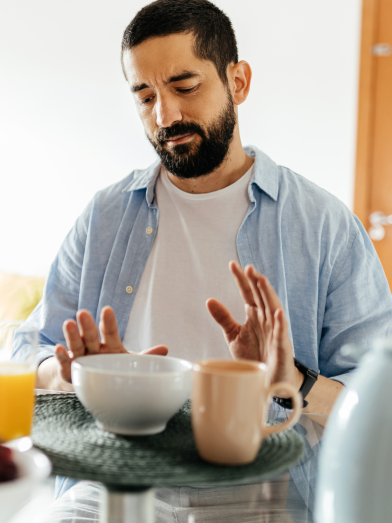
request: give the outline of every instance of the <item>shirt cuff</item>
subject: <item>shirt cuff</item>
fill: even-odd
[[[49,358],[55,356],[54,348],[56,347],[49,345],[39,345],[37,348],[37,357],[36,359],[37,363],[37,367],[44,361]]]

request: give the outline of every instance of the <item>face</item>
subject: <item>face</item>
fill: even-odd
[[[181,178],[194,178],[208,174],[221,165],[227,154],[232,140],[237,119],[233,98],[229,86],[222,82],[213,63],[201,60],[193,54],[193,34],[180,34],[150,39],[123,54],[124,68],[131,90],[134,95],[139,115],[142,121],[147,137],[160,157],[163,164],[168,171]]]

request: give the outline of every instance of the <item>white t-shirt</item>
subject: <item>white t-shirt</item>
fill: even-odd
[[[220,190],[204,194],[191,194],[178,189],[169,179],[166,171],[162,168],[156,184],[156,195],[159,212],[159,224],[156,237],[138,288],[123,340],[126,349],[137,352],[161,344],[168,346],[169,355],[194,361],[204,358],[232,358],[220,327],[210,315],[205,305],[207,299],[212,297],[221,301],[231,312],[236,321],[243,323],[245,319],[244,304],[228,266],[231,260],[239,261],[236,242],[238,232],[249,206],[248,186],[252,175],[253,167],[234,184]]]

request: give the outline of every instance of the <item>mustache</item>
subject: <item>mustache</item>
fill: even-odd
[[[170,127],[160,129],[156,135],[156,141],[162,146],[165,141],[180,135],[192,134],[194,133],[199,134],[202,138],[206,137],[204,130],[197,124],[192,122],[186,123],[181,123],[174,124],[174,125]]]

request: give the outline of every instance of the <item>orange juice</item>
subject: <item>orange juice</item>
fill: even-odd
[[[0,363],[0,440],[5,441],[30,435],[32,423],[34,400],[35,372],[29,365],[12,363]]]

